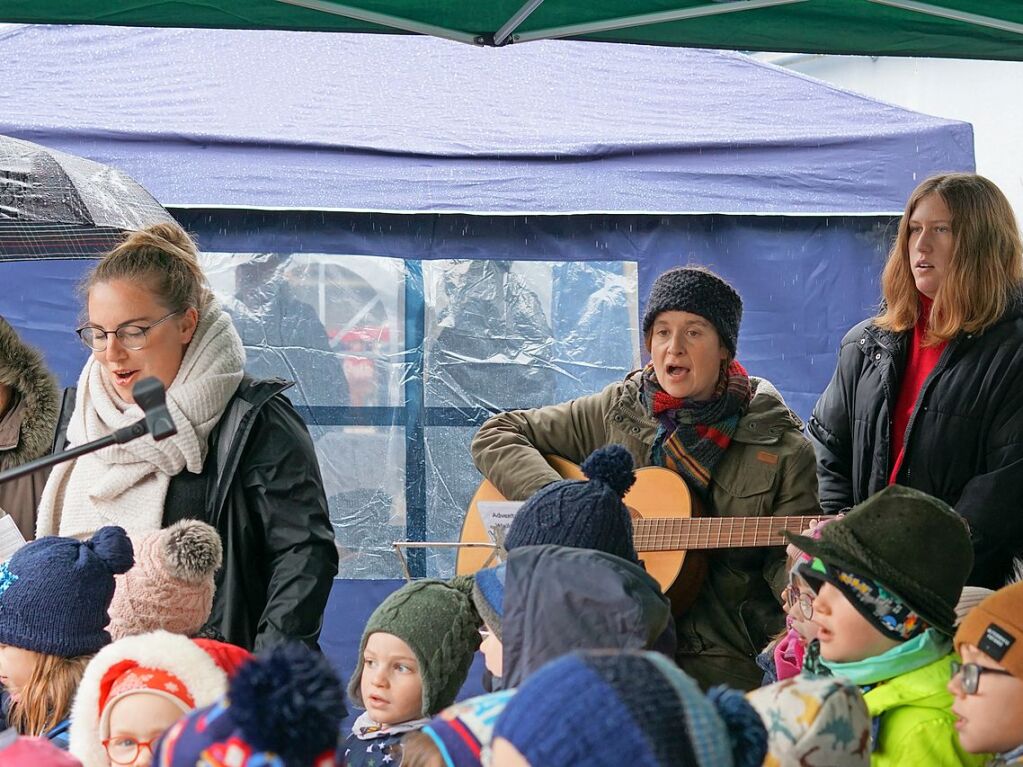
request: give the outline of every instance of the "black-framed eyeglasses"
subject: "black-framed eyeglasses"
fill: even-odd
[[[148,337],[148,332],[168,319],[183,312],[179,310],[170,313],[149,325],[128,324],[120,327],[113,331],[107,331],[92,325],[87,325],[79,328],[75,331],[87,348],[97,352],[104,351],[107,347],[107,335],[115,335],[121,345],[130,350],[139,350],[145,347]]]
[[[964,693],[972,695],[977,693],[981,676],[985,674],[1012,676],[1011,672],[1005,670],[992,668],[973,663],[961,663],[957,661],[951,661],[951,674],[953,678],[961,675],[960,684]]]
[[[786,592],[786,602],[789,608],[798,606],[799,612],[805,620],[810,621],[813,616],[813,601],[815,597],[815,593],[809,589],[804,591],[800,589],[794,577],[790,577],[789,582]]]
[[[105,739],[102,743],[111,762],[120,765],[134,765],[143,747],[147,749],[153,754],[153,748],[159,737],[154,738],[148,741],[140,741],[128,736],[121,736]]]

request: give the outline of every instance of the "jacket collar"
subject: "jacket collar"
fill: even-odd
[[[863,695],[871,717],[876,717],[888,711],[901,706],[912,706],[937,709],[948,709],[951,704],[951,694],[947,691],[946,686],[950,678],[950,661],[954,654],[950,653],[922,667],[898,676],[871,689]]]
[[[17,408],[11,410],[3,420],[2,425],[4,436],[0,437],[1,449],[9,451],[3,458],[2,465],[18,465],[47,453],[51,449],[60,406],[60,396],[54,379],[47,368],[40,353],[22,342],[13,328],[0,317],[0,382],[11,386],[19,395],[21,411],[16,417],[19,434],[13,439],[8,437],[6,429],[15,427],[11,418]]]
[[[794,430],[802,430],[803,424],[797,415],[789,409],[779,391],[766,379],[751,377],[751,383],[754,388],[754,394],[747,413],[740,419],[733,437],[733,441],[749,444],[773,444],[778,442],[787,431]]]

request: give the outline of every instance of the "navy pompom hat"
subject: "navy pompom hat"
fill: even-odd
[[[347,714],[341,683],[327,659],[302,644],[294,642],[272,647],[241,667],[231,681],[227,695],[211,706],[194,711],[167,730],[155,748],[152,763],[169,767],[195,767],[199,765],[220,764],[241,767],[281,764],[285,767],[336,767],[340,725]]]
[[[612,445],[595,450],[580,466],[589,480],[560,480],[543,487],[531,496],[516,513],[503,544],[508,551],[524,546],[549,544],[598,550],[635,563],[639,562],[633,540],[633,527],[629,512],[622,499],[635,480],[633,457],[622,445]]]
[[[598,650],[568,654],[544,666],[526,681],[506,705],[492,734],[510,742],[531,765],[591,765],[598,767],[637,764],[656,767],[760,767],[767,753],[767,733],[761,718],[739,692],[717,687],[705,696],[695,682],[667,658],[656,652],[618,652]]]
[[[109,526],[100,529],[91,539],[83,542],[73,538],[50,536],[28,543],[0,566],[0,643],[45,654],[68,658],[94,654],[112,640],[105,628],[109,621],[108,609],[115,590],[115,575],[125,573],[134,564],[132,543],[122,527]]]

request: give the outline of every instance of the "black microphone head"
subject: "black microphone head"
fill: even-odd
[[[145,415],[146,426],[153,439],[158,441],[174,435],[178,431],[166,406],[165,389],[162,383],[156,377],[150,377],[139,381],[135,384],[132,390],[134,400],[142,409]]]

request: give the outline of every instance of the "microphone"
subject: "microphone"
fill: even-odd
[[[177,434],[177,429],[166,405],[164,385],[156,377],[149,377],[136,383],[132,390],[134,401],[143,409],[146,428],[154,440],[158,441]]]

